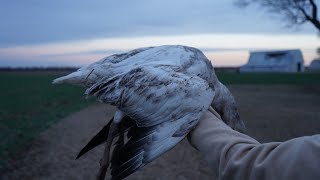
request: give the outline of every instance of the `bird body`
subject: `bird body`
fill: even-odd
[[[119,109],[113,119],[113,124],[117,124],[118,132],[109,134],[112,141],[114,135],[118,134],[119,138],[111,160],[112,163],[111,172],[113,179],[122,179],[142,167],[173,147],[185,137],[197,124],[202,115],[211,106],[217,110],[225,121],[235,129],[242,130],[244,126],[238,115],[234,99],[229,91],[218,79],[210,62],[201,51],[194,48],[183,46],[161,46],[157,47],[152,47],[136,49],[122,54],[116,54],[105,58],[95,63],[81,68],[77,71],[66,76],[57,79],[52,82],[56,84],[65,83],[80,85],[87,87],[86,94],[96,96],[99,101],[116,106]],[[106,149],[105,156],[109,156],[109,150]],[[111,131],[112,123],[108,128],[103,128]],[[107,146],[111,146],[111,142],[107,141]],[[124,136],[129,137],[126,142]],[[109,161],[108,157],[105,161]]]
[[[80,85],[90,87],[99,80],[106,77],[112,77],[124,74],[135,68],[145,66],[156,66],[158,65],[179,68],[179,70],[188,75],[197,75],[211,84],[217,83],[217,79],[215,75],[214,70],[210,62],[201,51],[192,47],[165,45],[165,46],[142,48],[137,49],[121,54],[117,54],[109,56],[87,66],[81,68],[75,72],[63,77],[57,79],[52,83],[66,83]]]

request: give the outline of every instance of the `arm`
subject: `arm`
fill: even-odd
[[[216,173],[218,179],[226,179],[230,180],[247,179],[257,180],[272,179],[320,179],[320,135],[318,135],[293,139],[285,142],[275,142],[262,144],[250,137],[233,130],[225,124],[218,118],[208,111],[202,119],[196,129],[191,132],[191,143],[199,150],[201,155],[207,160],[210,166]]]

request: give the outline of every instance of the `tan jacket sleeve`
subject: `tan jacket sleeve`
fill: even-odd
[[[227,180],[239,180],[243,179],[248,180],[275,180],[279,179],[296,180],[301,179],[305,180],[310,179],[320,179],[320,135],[318,135],[293,139],[285,142],[275,142],[262,144],[250,137],[233,130],[210,112],[207,112],[202,119],[196,129],[191,132],[191,143],[199,150],[201,155],[207,160],[210,166],[216,174],[216,179]]]

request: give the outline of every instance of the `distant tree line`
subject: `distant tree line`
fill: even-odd
[[[0,67],[0,71],[74,71],[76,70],[80,68],[78,67]]]
[[[46,71],[55,72],[71,72],[75,71],[80,68],[78,67],[16,67],[18,68],[12,67],[0,67],[0,72],[17,72],[21,71],[22,72],[42,72]],[[215,67],[215,71],[218,73],[229,72],[238,72],[240,68],[236,67]]]

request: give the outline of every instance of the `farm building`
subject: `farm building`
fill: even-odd
[[[304,70],[304,62],[302,54],[300,50],[283,50],[279,51],[268,51],[250,52],[248,63],[241,67],[240,68],[240,72],[303,72]]]
[[[309,67],[309,70],[312,71],[320,71],[320,59],[316,59],[312,61]]]

